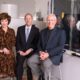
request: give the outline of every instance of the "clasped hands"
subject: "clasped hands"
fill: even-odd
[[[25,56],[31,53],[33,50],[32,48],[29,49],[24,52],[25,51],[18,51],[20,55]]]
[[[43,52],[45,51],[39,51],[39,56],[40,54],[39,58],[40,56],[40,60],[44,60],[48,58],[49,57],[49,53],[47,51]]]

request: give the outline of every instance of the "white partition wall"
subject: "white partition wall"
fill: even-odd
[[[0,12],[6,12],[10,15],[11,15],[12,18],[18,18],[18,6],[14,4],[2,4],[0,5],[1,9]]]

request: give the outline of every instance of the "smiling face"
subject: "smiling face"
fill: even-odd
[[[55,26],[57,22],[57,19],[55,15],[54,14],[50,14],[49,16],[48,14],[47,21],[47,25],[49,29],[53,29]]]
[[[1,13],[0,16],[0,25],[3,27],[7,27],[9,24],[11,20],[11,16],[9,15],[7,14],[9,13]]]
[[[31,26],[32,24],[32,16],[28,14],[28,15],[25,16],[25,22],[27,26]]]
[[[1,25],[3,28],[8,27],[8,19],[2,19],[1,21]]]

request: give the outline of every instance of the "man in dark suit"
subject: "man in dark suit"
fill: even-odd
[[[60,72],[59,67],[60,61],[62,57],[63,53],[62,52],[64,47],[65,41],[65,32],[60,28],[56,26],[57,19],[55,15],[56,14],[50,14],[49,16],[48,14],[47,21],[47,28],[43,29],[40,34],[40,38],[38,47],[40,60],[41,60],[42,68],[42,72],[43,70],[45,80],[60,80]]]
[[[35,64],[34,66],[31,62],[33,61],[32,57],[34,54],[37,48],[37,45],[39,37],[39,29],[34,26],[36,25],[32,25],[32,18],[33,18],[31,14],[29,13],[27,13],[24,18],[25,22],[25,25],[18,27],[16,41],[16,46],[17,56],[16,57],[17,63],[16,68],[17,66],[16,72],[17,80],[22,80],[23,70],[23,65],[25,60],[25,58],[27,62],[26,62],[31,69],[33,76],[34,80],[38,80],[37,77],[38,74],[36,72],[37,68],[36,70]]]

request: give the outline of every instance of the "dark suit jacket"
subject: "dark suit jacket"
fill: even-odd
[[[65,34],[64,30],[60,29],[62,28],[55,27],[52,31],[48,40],[47,45],[46,42],[46,36],[48,28],[45,29],[41,31],[40,36],[40,38],[38,46],[38,50],[41,51],[39,50],[44,51],[46,51],[46,49],[49,54],[49,57],[53,63],[54,64],[59,65],[61,58],[63,54],[62,50],[63,50],[65,42]],[[45,47],[45,45],[46,45],[46,46]]]
[[[25,25],[18,27],[16,39],[16,51],[19,51],[20,50],[25,52],[27,49],[32,48],[33,48],[33,51],[34,53],[37,48],[37,44],[39,39],[39,29],[34,26],[36,25],[32,25],[31,30],[27,41],[26,43],[25,30]],[[31,55],[31,54],[30,53],[30,55]]]

